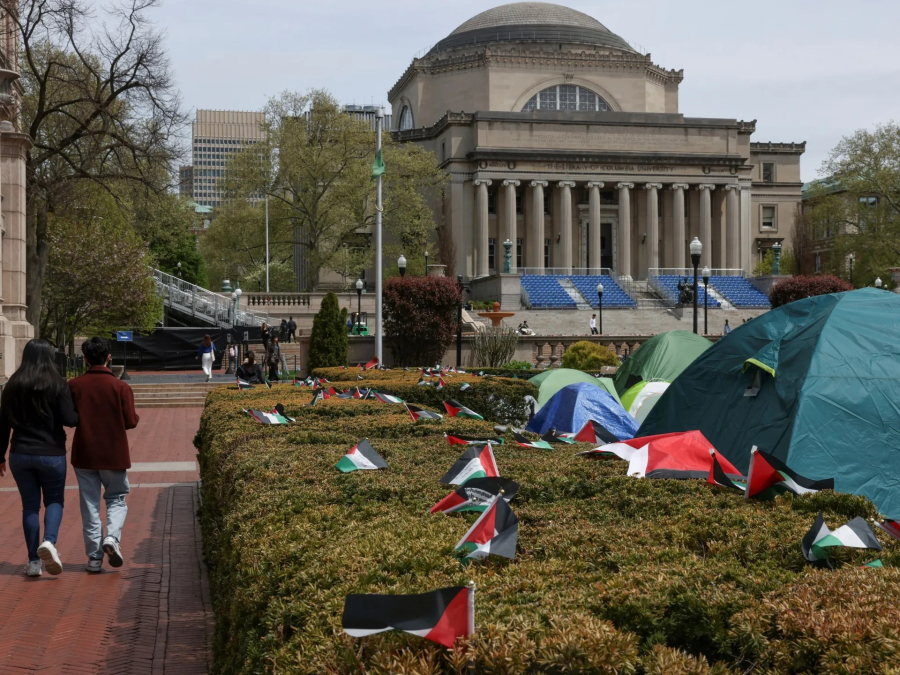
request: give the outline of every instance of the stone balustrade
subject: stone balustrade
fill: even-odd
[[[276,293],[254,292],[244,292],[242,298],[242,303],[244,303],[249,307],[286,307],[309,308],[311,303],[310,293]]]

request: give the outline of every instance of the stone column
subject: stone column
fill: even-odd
[[[631,253],[630,249],[631,239],[631,216],[630,189],[634,189],[634,183],[621,182],[616,186],[619,191],[618,251],[617,262],[618,268],[615,272],[621,277],[631,277]]]
[[[658,190],[662,188],[662,185],[658,183],[648,183],[643,186],[647,193],[646,225],[647,231],[647,258],[646,262],[649,278],[651,268],[660,268],[659,259],[659,213]]]
[[[710,184],[701,184],[697,186],[700,193],[700,238],[703,248],[701,258],[699,265],[701,269],[705,266],[711,265],[712,257],[711,215],[711,193],[716,187]]]
[[[601,220],[600,189],[604,187],[604,182],[590,182],[586,184],[589,191],[589,233],[588,250],[589,266],[593,268],[602,268],[602,243]]]
[[[575,183],[571,181],[559,181],[558,186],[561,191],[560,198],[559,230],[560,234],[559,248],[560,252],[560,266],[563,274],[570,274],[572,269],[572,200],[571,189],[575,187]]]
[[[513,245],[513,251],[511,261],[511,272],[516,272],[516,253],[517,225],[516,202],[516,190],[520,185],[520,181],[507,179],[501,183],[505,189],[505,230],[503,238],[504,241],[508,239]]]
[[[489,275],[488,257],[489,241],[488,187],[493,183],[488,179],[477,179],[472,182],[476,189],[476,218],[477,222],[475,246],[476,254],[475,277],[483,277]]]
[[[726,248],[726,254],[725,267],[732,269],[741,267],[740,258],[740,203],[739,196],[741,187],[737,185],[725,185],[726,195],[726,230],[725,234]]]
[[[545,208],[544,203],[544,189],[548,186],[549,182],[536,180],[530,183],[532,190],[532,206],[531,223],[528,237],[526,241],[526,252],[527,266],[542,269],[544,268],[544,242],[545,238],[544,229]]]
[[[685,236],[685,198],[684,191],[690,188],[688,184],[674,184],[670,187],[673,191],[673,235],[674,249],[673,266],[676,268],[685,268],[687,265],[685,258],[686,253]]]

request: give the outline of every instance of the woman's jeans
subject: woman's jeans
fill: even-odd
[[[63,514],[67,460],[66,455],[50,456],[42,456],[17,453],[10,453],[8,457],[9,466],[21,496],[23,513],[23,527],[28,553],[29,562],[39,560],[37,550],[42,540],[40,536],[40,510],[42,493],[45,508],[43,541],[48,541],[55,546]]]

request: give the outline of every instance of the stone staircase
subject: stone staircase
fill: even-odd
[[[220,386],[226,384],[221,382],[205,382],[201,381],[196,383],[135,383],[131,384],[137,408],[168,408],[203,407],[207,393]]]
[[[564,277],[558,279],[559,283],[576,304],[578,310],[587,310],[591,309],[591,305],[586,300],[580,292],[574,285],[570,279]]]

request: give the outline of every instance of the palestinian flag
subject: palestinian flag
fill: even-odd
[[[531,448],[540,449],[553,449],[551,444],[545,440],[530,441],[525,437],[518,433],[513,432],[514,439],[518,445]]]
[[[418,595],[402,595],[352,594],[347,596],[342,617],[342,626],[345,632],[354,637],[362,637],[390,630],[398,630],[416,635],[451,648],[457,638],[471,636],[474,632],[474,586],[468,587],[449,587]]]
[[[873,531],[863,517],[857,517],[835,531],[830,531],[820,513],[812,527],[804,537],[801,543],[801,547],[804,557],[810,562],[831,567],[828,557],[828,549],[832,547],[845,547],[871,549],[882,551],[882,549]]]
[[[451,399],[449,401],[445,401],[444,404],[446,410],[449,416],[454,417],[459,417],[478,420],[484,420],[484,418],[470,409],[464,406],[455,400]]]
[[[900,541],[900,522],[893,520],[886,520],[882,523],[879,523],[873,520],[874,524],[879,528],[895,539]]]
[[[337,398],[342,399],[349,399],[353,398],[353,393],[349,390],[347,390],[336,395]]]
[[[240,390],[249,390],[255,388],[250,383],[240,379],[237,379],[237,385]]]
[[[462,392],[466,391],[471,387],[471,383],[463,383],[460,387],[460,392]]]
[[[834,478],[815,481],[804,477],[793,471],[779,459],[773,455],[759,450],[754,445],[751,451],[751,458],[745,499],[755,497],[764,498],[774,498],[775,495],[790,492],[797,494],[813,493],[825,489],[834,489]]]
[[[430,367],[422,369],[423,376],[424,375],[428,377],[432,377],[433,373],[432,374],[432,369]]]
[[[373,470],[389,468],[388,464],[385,461],[374,449],[366,439],[363,439],[354,446],[335,466],[342,472],[350,472],[358,470]]]
[[[363,370],[366,370],[374,368],[378,365],[379,361],[377,356],[375,356],[367,363],[363,366],[361,366]]]
[[[621,440],[614,435],[598,422],[588,421],[581,430],[576,433],[573,438],[576,442],[587,442],[595,445],[599,445],[617,442]]]
[[[363,394],[360,391],[358,387],[354,390],[352,398],[356,399],[360,399],[363,398]]]
[[[442,377],[439,377],[439,380],[436,386],[437,390],[441,390],[445,387],[445,383]]]
[[[445,437],[450,445],[490,444],[504,445],[504,438],[471,437],[453,434],[445,434]]]
[[[464,452],[450,469],[439,481],[444,484],[460,485],[473,478],[492,477],[500,476],[490,444],[471,447]]]
[[[415,422],[421,419],[426,419],[441,420],[442,416],[441,415],[411,404],[406,404],[406,407],[413,421]]]
[[[551,444],[571,444],[575,443],[573,434],[557,433],[556,429],[549,429],[541,438],[541,440]]]
[[[404,401],[398,397],[385,392],[374,391],[374,396],[380,401],[386,403],[404,403]]]
[[[361,373],[357,375],[356,380],[359,381],[363,380],[364,378],[362,374]]]
[[[270,412],[265,412],[257,410],[244,410],[249,416],[258,422],[265,425],[285,425],[294,420],[283,415],[283,407],[282,410],[282,414],[274,410]]]
[[[718,460],[716,451],[710,447],[709,451],[712,461],[707,481],[711,485],[717,485],[733,489],[744,491],[745,487],[732,481],[726,472],[722,467]]]
[[[498,495],[491,500],[477,520],[455,547],[458,554],[462,555],[464,561],[483,559],[492,554],[511,559],[515,558],[518,530],[518,520],[506,501]]]
[[[339,367],[341,368],[339,369],[346,370],[347,368],[347,366],[343,365]]]
[[[464,511],[470,511],[483,512],[495,496],[501,495],[506,502],[510,501],[516,494],[520,486],[515,482],[501,477],[486,477],[484,478],[474,478],[467,481],[440,501],[431,509],[430,513],[442,512],[446,514]]]
[[[431,382],[424,379],[425,378],[419,378],[421,379],[417,382],[417,386],[431,386]]]
[[[884,566],[881,560],[878,559],[871,562],[865,564],[860,567],[862,568],[883,568]]]

